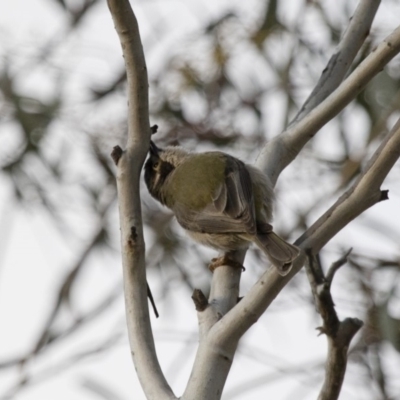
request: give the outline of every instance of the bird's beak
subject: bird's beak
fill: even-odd
[[[158,148],[153,141],[150,141],[150,147],[149,152],[150,150],[150,155],[153,155],[158,157],[161,150],[161,149]]]

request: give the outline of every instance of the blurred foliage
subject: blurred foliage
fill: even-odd
[[[70,70],[57,61],[57,52],[82,29],[102,2],[95,0],[68,1],[54,0],[62,14],[61,41],[43,40],[26,54],[5,48],[1,53],[0,80],[0,125],[4,143],[0,150],[0,160],[3,178],[9,183],[15,212],[21,207],[34,211],[38,209],[48,212],[63,238],[86,243],[54,292],[57,300],[30,352],[9,360],[0,360],[0,369],[24,364],[32,357],[38,357],[48,346],[61,341],[104,312],[122,290],[114,287],[93,308],[82,313],[74,309],[75,289],[91,254],[99,250],[113,252],[119,239],[115,225],[116,196],[113,165],[109,156],[112,146],[124,143],[126,132],[125,114],[113,114],[114,104],[124,107],[125,75],[122,60],[106,77],[80,80],[79,96],[69,89],[76,84],[77,69]],[[263,144],[284,129],[307,97],[338,42],[351,12],[344,1],[333,14],[328,1],[303,1],[296,5],[295,12],[287,13],[288,2],[259,0],[257,13],[247,14],[239,7],[223,10],[213,19],[209,18],[190,34],[171,45],[155,27],[149,34],[152,41],[170,47],[167,55],[157,54],[157,47],[150,47],[148,58],[155,53],[158,65],[154,74],[149,63],[150,79],[151,122],[161,126],[154,140],[160,145],[181,143],[188,148],[202,150],[219,148],[252,162]],[[384,70],[324,132],[329,139],[315,139],[306,148],[277,188],[276,225],[283,236],[293,238],[314,221],[322,207],[327,205],[357,176],[363,163],[399,111],[400,87],[398,63]],[[392,315],[390,304],[399,304],[400,260],[394,253],[386,260],[361,254],[353,256],[342,287],[348,297],[337,305],[350,303],[355,290],[359,315],[366,320],[366,328],[352,352],[352,360],[360,362],[371,380],[355,378],[353,383],[379,389],[376,399],[393,398],[394,374],[382,365],[382,348],[389,344],[393,353],[400,352],[400,315]],[[176,282],[209,291],[207,264],[211,253],[186,241],[169,212],[154,202],[144,189],[142,193],[149,268],[161,276],[162,288],[155,298],[166,298]],[[375,26],[353,67],[361,62],[381,38],[381,26]],[[248,258],[250,273],[262,271],[262,256],[255,249]],[[380,222],[382,235],[399,235],[399,222],[387,229],[390,219]],[[327,251],[327,258],[336,256],[348,243],[337,243]],[[63,309],[70,310],[69,323],[61,325],[57,321]],[[297,295],[299,301],[311,309],[311,293]],[[45,96],[38,85],[32,90],[29,82],[39,80],[49,89]],[[31,382],[24,377],[14,389],[14,393]],[[290,284],[292,290],[301,292],[300,283],[296,280]],[[100,390],[98,385],[88,381],[84,385]],[[380,277],[391,276],[387,285]],[[79,222],[70,223],[71,214]]]

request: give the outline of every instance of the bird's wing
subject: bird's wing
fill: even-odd
[[[174,211],[179,223],[186,229],[190,231],[208,233],[246,233],[254,235],[256,232],[255,211],[251,177],[244,163],[233,157],[227,156],[224,182],[217,189],[210,204],[200,211],[189,210],[185,207],[178,204],[174,207]]]

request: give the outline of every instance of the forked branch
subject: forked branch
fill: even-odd
[[[400,26],[385,39],[369,55],[336,90],[295,124],[290,125],[283,133],[272,140],[263,148],[257,161],[257,166],[265,172],[269,177],[271,181],[275,184],[280,174],[286,166],[292,162],[303,148],[325,124],[333,118],[341,111],[356,97],[372,78],[380,72],[388,62],[394,58],[400,51]]]
[[[339,396],[344,378],[347,364],[348,349],[351,341],[363,324],[358,318],[350,318],[340,321],[337,315],[331,293],[331,286],[334,275],[339,268],[346,263],[348,257],[351,251],[351,248],[343,257],[332,264],[325,277],[318,257],[309,254],[306,270],[318,312],[321,316],[323,321],[323,326],[318,329],[321,334],[326,334],[328,341],[328,355],[325,367],[325,378],[318,400],[336,400]]]

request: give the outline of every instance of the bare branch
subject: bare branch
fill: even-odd
[[[351,247],[341,258],[332,264],[327,272],[326,276],[326,280],[329,285],[331,285],[335,274],[340,267],[347,263],[348,259],[349,256],[353,249]]]
[[[301,249],[310,251],[310,254],[317,254],[323,246],[345,226],[368,208],[382,200],[382,195],[380,187],[384,179],[400,156],[400,119],[376,151],[360,177],[345,194],[341,196],[335,204],[321,216],[319,220],[312,226],[295,242]],[[212,329],[218,331],[219,340],[223,343],[237,341],[261,315],[290,280],[303,266],[306,258],[303,252],[294,263],[292,270],[287,276],[282,277],[273,269],[268,269],[244,298],[220,321]]]
[[[128,0],[107,0],[121,44],[126,65],[128,85],[128,126],[129,132],[126,150],[121,155],[118,162],[117,184],[120,215],[121,237],[126,313],[131,350],[133,359],[139,379],[148,399],[176,399],[173,394],[162,372],[156,355],[147,302],[147,288],[145,266],[145,248],[143,232],[139,184],[140,174],[149,146],[151,131],[149,122],[148,99],[148,85],[147,70],[137,21]]]
[[[272,182],[275,184],[282,170],[294,160],[304,146],[317,132],[322,127],[348,105],[375,75],[381,71],[388,62],[400,52],[400,27],[399,27],[384,40],[379,45],[353,72],[336,90],[298,122],[288,127],[288,129],[268,143],[262,150],[256,164],[261,169],[266,172]]]
[[[302,254],[296,261],[292,273],[285,277],[281,277],[272,269],[268,270],[239,304],[228,312],[224,317],[214,324],[207,334],[203,334],[191,377],[203,377],[203,379],[191,379],[183,398],[190,399],[196,388],[202,396],[207,394],[209,399],[219,399],[235,352],[238,341],[247,329],[257,320],[294,274],[302,268],[306,256]],[[312,233],[311,228],[297,242],[302,249],[309,249],[315,255],[325,243],[349,222],[366,209],[382,199],[382,194],[378,188],[399,155],[393,149],[398,148],[399,133],[394,129],[378,150],[366,169],[362,180],[357,181],[347,195],[342,197],[338,207],[327,212],[317,234]],[[296,125],[292,127],[278,139],[284,150],[284,162],[293,160],[302,147],[324,123],[338,113],[362,88],[400,49],[400,27],[369,57],[360,66],[339,88],[319,106]],[[275,180],[283,168],[282,161],[277,159],[283,154],[278,151],[267,161],[271,167],[267,172],[277,173],[271,177]],[[212,371],[205,371],[204,363],[212,367]],[[347,321],[344,325],[347,331],[349,325]],[[349,337],[346,333],[340,340]],[[274,162],[279,166],[275,170]],[[276,150],[272,145],[269,149]],[[212,378],[204,381],[205,377]],[[343,208],[339,206],[343,201]],[[337,355],[333,350],[331,354]]]
[[[107,351],[112,347],[119,342],[122,336],[121,332],[117,331],[101,342],[82,351],[73,354],[61,360],[56,364],[46,368],[34,374],[23,373],[16,383],[14,384],[5,391],[5,394],[0,397],[0,400],[9,400],[14,399],[17,393],[28,388],[33,385],[37,384],[49,379],[74,366],[80,361]]]
[[[228,342],[219,340],[220,338],[213,333],[212,329],[208,335],[204,336],[199,345],[190,379],[186,389],[181,399],[186,400],[204,399],[211,400],[219,400],[229,372],[232,364],[237,345],[236,341]]]
[[[221,343],[218,336],[213,331],[216,324],[223,316],[237,304],[239,293],[240,280],[242,269],[223,265],[218,267],[214,270],[208,307],[198,313],[200,342],[193,367],[190,379],[181,400],[198,399],[206,398],[210,400],[216,400],[220,399],[228,374],[231,367],[236,349],[237,343]],[[242,265],[245,253],[242,251],[238,251],[230,256],[237,264]]]
[[[122,400],[124,397],[119,396],[115,391],[106,386],[105,382],[88,377],[84,377],[81,382],[81,386],[91,392],[95,395],[101,399],[106,400]]]
[[[140,36],[138,24],[135,16],[128,0],[108,0],[108,4],[121,44],[127,72],[128,92],[128,127],[129,131],[128,140],[127,151],[137,151],[142,157],[137,164],[141,168],[146,155],[148,148],[147,142],[150,138],[150,134],[148,96],[148,86],[147,69]],[[143,146],[134,146],[138,140]]]
[[[330,285],[327,283],[320,264],[318,257],[311,254],[307,254],[308,258],[308,263],[306,263],[306,270],[312,291],[317,310],[324,322],[323,327],[319,327],[318,329],[320,333],[324,333],[330,336],[335,336],[340,324],[340,322],[335,310],[335,306],[330,291]]]
[[[221,317],[237,304],[237,300],[239,296],[239,288],[242,269],[239,267],[234,267],[230,266],[221,266],[215,269],[211,285],[210,297],[209,301],[214,307],[217,313]],[[236,260],[235,260],[239,266],[242,266],[244,257],[243,251],[242,254],[238,254]]]
[[[150,287],[147,282],[147,295],[152,306],[154,314],[155,314],[156,318],[160,317],[153,297]]]
[[[209,305],[208,301],[203,292],[199,289],[194,289],[192,296],[193,301],[195,305],[196,310],[200,312],[204,311],[208,306]]]
[[[293,124],[300,120],[309,113],[339,86],[348,71],[358,52],[368,35],[373,21],[380,4],[380,0],[361,0],[357,7],[343,36],[337,48],[336,52],[332,55],[317,84],[297,115],[291,123]]]
[[[119,160],[121,157],[123,153],[123,151],[120,146],[117,145],[116,147],[115,145],[111,153],[111,156],[116,166],[117,165],[118,165]]]
[[[99,217],[98,225],[91,238],[83,250],[70,270],[66,275],[58,291],[57,298],[53,307],[33,348],[22,360],[27,360],[41,352],[45,347],[59,339],[68,335],[85,322],[85,318],[80,321],[76,321],[73,325],[66,329],[61,333],[56,336],[52,330],[53,325],[62,308],[62,306],[69,303],[72,289],[85,264],[86,261],[94,247],[99,243],[105,232],[104,221],[109,210],[115,202],[115,194],[113,193],[99,211]]]
[[[314,255],[318,253],[321,248],[338,232],[351,221],[367,209],[377,203],[387,198],[387,193],[380,190],[383,181],[393,166],[400,156],[400,118],[391,131],[382,142],[366,166],[364,171],[348,190],[338,199],[336,203],[321,216],[295,243],[305,249],[312,249]]]
[[[326,373],[324,383],[319,396],[317,400],[336,400],[339,396],[346,369],[347,361],[348,349],[350,342],[354,336],[362,326],[362,321],[355,318],[347,318],[341,322],[335,337],[328,336],[328,358],[326,364]]]
[[[317,329],[322,333],[327,335],[328,341],[328,356],[325,368],[325,379],[320,393],[319,400],[336,400],[339,396],[344,378],[347,365],[348,348],[353,337],[363,325],[362,321],[355,318],[347,318],[343,321],[340,321],[337,315],[333,299],[330,291],[331,283],[324,276],[321,266],[317,257],[310,254],[308,264],[305,266],[318,312],[321,316],[323,321],[323,326]],[[349,252],[347,252],[343,257],[334,263],[329,270],[332,278],[336,270],[346,262]]]

